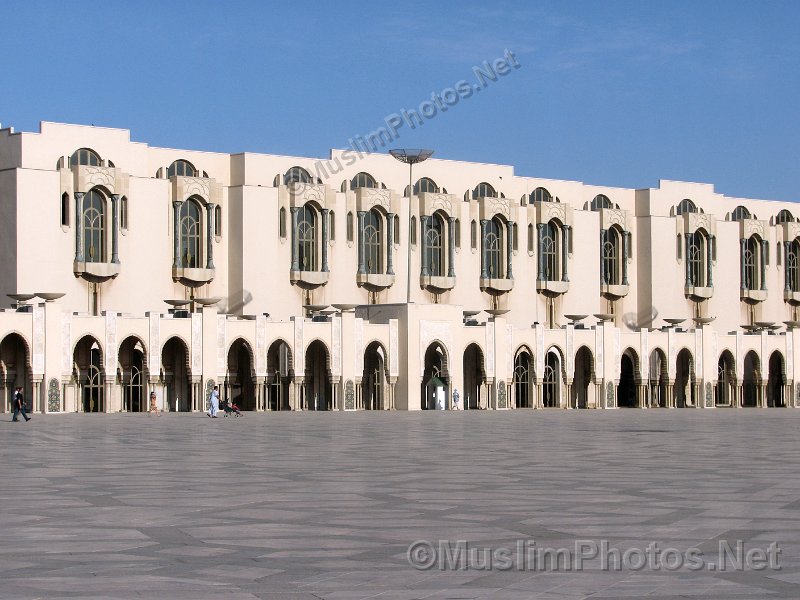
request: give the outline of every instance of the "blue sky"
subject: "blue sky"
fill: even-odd
[[[0,5],[0,55],[5,59],[0,75],[0,123],[35,132],[41,119],[131,129],[132,138],[152,145],[229,152],[247,151],[327,157],[330,148],[346,148],[348,139],[379,128],[388,115],[419,104],[462,79],[474,81],[473,67],[512,50],[522,66],[414,130],[403,128],[395,146],[434,148],[439,158],[515,165],[517,174],[626,187],[655,187],[659,178],[708,182],[727,195],[799,201],[798,170],[800,163],[800,2],[495,2],[351,2],[319,3],[201,2],[76,3],[7,1]]]

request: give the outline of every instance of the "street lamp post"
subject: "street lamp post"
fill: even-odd
[[[413,165],[425,161],[433,154],[433,150],[425,149],[396,149],[388,151],[392,157],[400,161],[409,165],[409,207],[408,230],[407,267],[407,304],[410,304],[411,298],[411,222],[412,217],[411,204],[411,199],[413,192],[413,176],[412,178]]]

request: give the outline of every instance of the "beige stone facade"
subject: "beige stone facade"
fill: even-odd
[[[733,198],[716,193],[710,184],[663,181],[653,189],[626,189],[516,176],[510,166],[432,159],[414,166],[411,201],[408,197],[409,168],[388,155],[333,151],[329,160],[245,153],[229,154],[155,148],[131,140],[127,130],[43,123],[39,133],[0,132],[0,294],[16,296],[0,314],[0,410],[9,411],[12,387],[22,385],[35,412],[141,412],[151,389],[167,411],[202,411],[214,383],[245,410],[465,409],[800,406],[794,353],[800,298],[800,226],[793,203]]]

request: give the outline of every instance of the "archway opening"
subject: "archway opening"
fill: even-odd
[[[534,398],[533,387],[534,373],[532,355],[527,349],[522,349],[516,354],[514,365],[514,369],[513,384],[516,408],[534,408]]]
[[[30,365],[30,355],[25,341],[18,333],[9,333],[0,344],[0,360],[2,360],[2,375],[5,388],[4,400],[0,406],[3,412],[13,412],[13,397],[16,387],[22,387],[23,397],[26,401],[26,410],[34,410],[32,391],[33,386]]]
[[[721,355],[718,362],[718,376],[715,393],[715,406],[730,406],[735,398],[736,375],[735,372],[735,362],[731,353],[726,350]]]
[[[425,354],[425,365],[421,389],[421,409],[426,410],[432,410],[438,407],[445,408],[449,386],[449,376],[447,368],[447,357],[442,346],[438,342],[429,346]],[[467,406],[466,393],[464,399],[464,406]]]
[[[75,377],[78,387],[79,399],[82,412],[91,413],[105,412],[105,402],[103,385],[104,381],[104,368],[102,362],[102,353],[98,342],[91,336],[84,336],[77,344],[74,351]]]
[[[593,379],[593,356],[590,350],[583,345],[576,354],[575,361],[575,371],[573,380],[572,395],[573,393],[572,405],[578,408],[588,408],[589,402],[589,386]]]
[[[381,410],[385,408],[385,397],[388,378],[386,351],[379,342],[373,342],[365,349],[364,364],[364,370],[362,374],[361,389],[361,399],[364,410]]]
[[[486,378],[484,366],[483,353],[479,345],[472,343],[465,349],[463,357],[463,375],[464,381],[463,402],[464,410],[486,408],[486,402],[481,399],[481,391],[486,382]]]
[[[561,404],[561,359],[559,354],[554,350],[549,350],[546,356],[544,374],[543,372],[542,403],[545,408],[559,408]]]
[[[267,377],[269,410],[290,410],[290,385],[293,378],[292,356],[290,348],[286,342],[279,340],[272,343],[267,353]]]
[[[320,340],[316,340],[308,346],[306,353],[304,397],[306,410],[316,411],[323,410],[332,410],[332,400],[331,377],[328,364],[329,358],[326,346]]]
[[[636,389],[634,365],[634,360],[628,353],[624,353],[621,358],[620,369],[620,379],[617,392],[617,406],[621,408],[631,408],[636,407]]]
[[[761,376],[760,373],[760,361],[758,356],[754,351],[750,351],[745,355],[743,377],[743,406],[748,407],[755,407],[759,405],[760,385]]]
[[[142,412],[148,409],[144,401],[146,385],[145,360],[145,350],[141,341],[135,337],[127,337],[120,346],[119,354],[120,382],[122,390],[123,411],[128,412]]]
[[[256,410],[255,377],[251,348],[247,342],[238,338],[229,348],[227,361],[228,369],[226,376],[226,398],[242,410],[252,411]]]
[[[667,407],[667,391],[668,373],[666,357],[663,351],[659,349],[655,349],[650,355],[649,370],[650,404],[651,407]]]
[[[786,407],[784,394],[786,382],[783,357],[780,352],[776,351],[770,356],[769,363],[769,367],[767,393],[767,405],[770,407]]]
[[[691,354],[687,349],[682,349],[677,357],[676,370],[676,377],[674,389],[675,399],[675,406],[679,408],[690,407],[695,406],[695,376],[693,358]]]
[[[183,341],[177,337],[172,337],[167,341],[162,350],[161,361],[162,365],[161,374],[161,383],[164,389],[165,396],[163,400],[165,409],[170,411],[181,412],[188,412],[192,410],[191,375],[188,364],[188,349]]]

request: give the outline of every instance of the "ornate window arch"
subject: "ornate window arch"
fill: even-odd
[[[483,242],[485,250],[486,262],[486,272],[489,279],[501,279],[505,277],[504,245],[505,226],[499,217],[496,216],[487,222],[483,237]]]
[[[529,200],[531,203],[536,202],[553,202],[553,197],[547,189],[543,187],[538,187],[529,195]]]
[[[792,242],[785,242],[786,249],[785,252],[785,290],[789,292],[796,293],[800,292],[800,271],[798,265],[798,259],[800,259],[800,242],[795,238]]]
[[[361,188],[378,188],[377,182],[371,174],[364,172],[360,172],[355,175],[351,181],[351,189],[353,190]]]
[[[540,279],[544,281],[561,281],[560,250],[563,239],[561,227],[554,219],[546,223],[541,224],[539,244],[539,251],[541,255],[541,275]]]
[[[591,203],[591,211],[598,211],[602,209],[609,209],[613,208],[613,205],[608,197],[602,194],[597,194],[594,198]]]
[[[751,214],[749,210],[745,207],[740,205],[733,210],[731,214],[731,221],[740,221],[751,218]]]
[[[363,230],[360,232],[364,237],[364,257],[366,273],[371,274],[383,274],[384,233],[383,216],[374,208],[364,214]]]
[[[167,179],[175,176],[194,177],[198,177],[198,171],[188,160],[180,159],[173,162],[167,169]]]
[[[414,185],[413,191],[414,195],[418,195],[421,193],[438,193],[440,190],[439,186],[437,185],[435,181],[427,177],[421,177]]]
[[[742,280],[741,285],[743,290],[766,290],[766,283],[764,277],[767,258],[767,244],[756,235],[753,235],[742,241],[742,250],[741,254],[742,266]]]
[[[778,214],[775,219],[775,224],[779,224],[787,222],[795,222],[795,219],[792,214],[789,210],[783,209]]]
[[[678,205],[676,209],[676,214],[679,215],[686,213],[697,213],[698,211],[697,207],[692,200],[687,198],[682,200]]]
[[[308,203],[299,208],[297,218],[297,231],[296,229],[299,271],[312,272],[318,270],[317,252],[318,248],[318,241],[317,237],[318,231],[318,217],[316,209]]]
[[[605,239],[603,242],[602,252],[603,268],[602,275],[604,280],[603,283],[607,285],[620,285],[622,281],[622,260],[624,260],[621,253],[623,232],[619,231],[617,227],[610,227],[606,232]]]
[[[98,263],[106,262],[106,199],[96,187],[84,195],[83,204],[83,212],[82,216],[84,232],[83,243],[85,262]]]
[[[552,349],[546,354],[545,366],[543,376],[543,387],[542,394],[543,406],[547,408],[556,408],[560,406],[560,383],[561,361],[558,352]]]
[[[195,198],[191,198],[182,203],[179,213],[180,251],[180,266],[184,268],[203,268],[202,255],[203,248],[202,209],[199,202]]]
[[[312,178],[308,171],[302,167],[298,166],[294,166],[287,170],[283,177],[284,185],[288,186],[295,183],[306,184],[312,183]]]
[[[70,167],[79,165],[84,166],[102,166],[102,161],[99,155],[91,149],[87,148],[80,148],[72,154],[69,161]]]
[[[429,219],[427,228],[425,232],[426,260],[430,276],[438,277],[445,275],[445,250],[446,228],[443,217],[438,213],[434,213]]]
[[[698,230],[688,235],[688,240],[686,258],[688,266],[687,270],[688,278],[686,284],[689,287],[708,287],[709,283],[707,279],[708,269],[707,267],[709,238],[703,230]]]
[[[475,199],[479,198],[486,197],[496,198],[498,195],[496,191],[493,186],[486,182],[481,182],[474,188],[472,194],[472,198]]]

